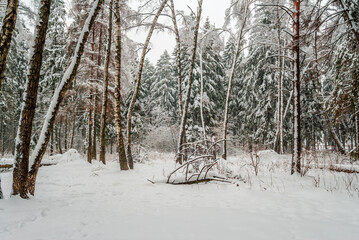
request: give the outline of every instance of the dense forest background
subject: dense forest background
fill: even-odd
[[[72,148],[88,154],[90,160],[99,158],[100,146],[103,142],[107,153],[118,152],[118,127],[115,120],[118,106],[123,128],[120,132],[127,138],[126,144],[135,146],[132,150],[135,162],[139,149],[144,148],[176,152],[178,145],[178,136],[183,120],[184,105],[188,94],[188,113],[185,118],[185,141],[192,142],[201,139],[229,139],[230,155],[237,149],[273,149],[279,153],[286,153],[327,149],[354,154],[358,150],[359,126],[359,3],[354,0],[338,0],[334,1],[310,0],[295,1],[279,0],[232,0],[227,12],[224,26],[214,26],[209,18],[201,17],[202,0],[198,10],[188,14],[175,10],[175,1],[143,1],[137,9],[132,9],[126,0],[104,1],[89,33],[80,65],[62,100],[51,134],[47,150],[49,154],[62,153]],[[34,148],[41,137],[40,133],[52,99],[66,70],[71,64],[80,35],[94,3],[84,0],[73,0],[67,12],[64,0],[52,0],[39,80],[36,109],[32,126],[30,149]],[[36,37],[34,26],[39,24],[39,15],[20,3],[19,12],[8,55],[5,76],[1,85],[0,104],[0,155],[15,154],[17,134],[26,85],[29,62],[32,55],[32,43]],[[145,31],[166,31],[177,40],[176,49],[165,51],[155,64],[144,58],[150,47],[126,36],[134,29]],[[104,82],[108,77],[108,101],[104,110]],[[155,21],[158,16],[169,20],[167,25]],[[34,1],[36,10],[44,1]],[[119,55],[121,64],[119,69],[116,64]],[[108,120],[102,127],[103,116]],[[121,89],[118,84],[117,79],[121,79]],[[120,30],[121,40],[116,39]],[[5,13],[5,4],[0,12]]]

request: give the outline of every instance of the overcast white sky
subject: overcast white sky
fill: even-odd
[[[216,25],[216,27],[222,27],[224,22],[225,10],[230,6],[230,0],[203,0],[202,25],[207,17],[208,16],[211,23]],[[166,50],[171,54],[174,48],[175,44],[175,38],[174,34],[170,34],[167,32],[155,32],[151,39],[151,51],[147,55],[147,57],[151,62],[156,63],[160,55]],[[174,0],[176,10],[182,10],[186,13],[190,12],[188,5],[192,10],[196,11],[197,7],[197,0]],[[138,42],[144,42],[147,32],[133,32],[129,34],[130,38]],[[136,0],[132,0],[131,4],[134,6],[137,6],[136,2],[139,2]],[[162,22],[165,17],[161,17],[163,18],[158,21]],[[171,24],[170,19],[167,23]]]

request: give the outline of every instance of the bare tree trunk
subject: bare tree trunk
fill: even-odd
[[[358,147],[359,143],[359,122],[358,111],[357,106],[354,110],[355,112],[354,118],[355,124],[355,147],[357,152],[359,152],[359,145]]]
[[[97,127],[96,129],[97,121],[97,106],[96,102],[97,98],[97,90],[95,90],[94,99],[94,106],[93,123],[93,135],[92,152],[92,159],[97,159],[96,146],[96,141]]]
[[[57,125],[59,124],[56,124],[55,127],[54,131],[55,129],[55,141],[56,149],[56,153],[59,153],[58,138],[58,126]]]
[[[244,18],[242,22],[241,28],[238,35],[238,43],[237,43],[235,55],[231,70],[231,72],[228,83],[226,99],[225,104],[224,116],[223,129],[223,139],[227,140],[228,113],[229,111],[229,106],[231,95],[233,80],[234,79],[237,65],[237,62],[241,51],[241,47],[244,35],[244,29],[246,25],[247,19],[248,19],[249,9],[251,2],[250,0],[246,0],[245,12],[244,13]],[[227,141],[223,141],[223,156],[222,154],[223,159],[227,159]]]
[[[1,176],[0,179],[0,199],[3,199],[4,198],[3,195],[1,184]]]
[[[182,118],[183,105],[182,92],[182,86],[183,78],[182,73],[181,54],[181,49],[182,49],[181,45],[181,41],[180,34],[178,28],[177,22],[175,9],[173,0],[170,0],[170,8],[172,15],[172,21],[174,26],[174,30],[176,37],[177,56],[176,57],[177,68],[178,76],[178,101],[179,115],[181,120]],[[186,140],[186,134],[184,134],[184,139],[182,140],[185,144]]]
[[[35,189],[35,184],[38,171],[50,137],[50,134],[53,128],[55,119],[57,114],[59,110],[60,105],[67,91],[76,75],[77,70],[84,50],[84,46],[87,41],[90,29],[92,28],[95,19],[104,0],[95,0],[84,25],[75,49],[75,51],[70,64],[63,76],[63,77],[55,91],[54,95],[51,102],[40,134],[39,140],[36,145],[34,150],[30,158],[30,162],[33,162],[31,169],[29,173],[28,182],[28,187],[30,194],[34,195]]]
[[[197,48],[198,36],[200,21],[202,12],[202,8],[203,0],[199,0],[198,5],[196,23],[196,25],[194,34],[193,45],[191,63],[190,68],[188,82],[187,86],[185,103],[184,104],[182,114],[180,129],[178,141],[177,153],[177,157],[176,162],[182,164],[183,160],[182,161],[182,157],[179,153],[182,151],[181,146],[183,145],[185,138],[185,132],[186,132],[185,128],[187,120],[187,116],[188,112],[189,104],[191,93],[192,82],[193,76],[193,72],[195,65],[195,60]]]
[[[202,48],[201,46],[200,57],[200,111],[201,119],[203,134],[203,139],[206,140],[206,135],[205,124],[203,112],[203,95],[204,89],[203,74],[203,58],[202,53],[203,55]]]
[[[277,30],[278,44],[278,55],[279,53],[278,60],[278,95],[277,122],[277,131],[274,143],[274,149],[276,149],[276,145],[278,141],[278,151],[279,154],[283,154],[283,60],[282,53],[281,38],[280,21],[279,10],[279,6],[277,6],[276,11]],[[278,0],[277,0],[277,4],[279,4]],[[278,136],[278,140],[277,139]]]
[[[54,146],[53,134],[53,131],[51,132],[51,136],[50,151],[50,156],[54,155],[53,154]]]
[[[112,14],[113,0],[110,1],[109,14],[108,39],[107,45],[106,56],[106,57],[104,69],[104,75],[103,92],[103,96],[101,118],[100,142],[100,160],[104,164],[106,164],[106,127],[107,110],[108,98],[108,85],[109,75],[108,77],[109,69],[109,65],[110,57],[112,42]]]
[[[180,36],[177,23],[176,14],[173,0],[170,0],[170,8],[172,15],[172,20],[174,28],[174,30],[176,38],[177,54],[176,60],[177,64],[178,80],[178,96],[179,112],[181,118],[182,116],[182,109],[183,105],[182,100],[182,75],[181,56],[181,43]]]
[[[73,113],[72,125],[71,136],[70,145],[70,149],[74,148],[73,147],[74,138],[75,132],[76,116],[76,105]]]
[[[97,109],[98,111],[97,104],[97,86],[95,90],[94,101],[94,123],[93,148],[92,158],[96,160],[97,158],[97,117]],[[100,79],[100,74],[101,76],[99,69],[101,65],[101,56],[102,38],[102,26],[100,26],[99,41],[98,50],[97,69],[97,79]]]
[[[1,156],[4,156],[4,150],[5,152],[4,143],[4,127],[2,123],[1,125],[1,115],[0,117],[0,127],[1,143]]]
[[[137,96],[138,92],[139,92],[142,74],[144,60],[147,53],[147,49],[155,27],[158,19],[168,0],[162,0],[162,4],[158,10],[156,15],[153,20],[151,27],[148,34],[143,48],[138,71],[136,84],[133,96],[132,97],[128,112],[127,119],[127,160],[129,164],[130,169],[133,169],[133,162],[131,146],[132,144],[131,127],[132,129],[132,115]]]
[[[68,135],[69,137],[68,132],[68,120],[66,117],[65,122],[65,131],[64,142],[65,152],[69,151],[68,150]]]
[[[1,87],[2,81],[4,78],[6,68],[7,58],[10,47],[12,37],[15,27],[17,18],[17,14],[19,2],[18,0],[8,0],[7,6],[4,19],[3,18],[2,31],[0,37],[0,95],[1,93]]]
[[[59,124],[58,134],[58,138],[57,142],[58,140],[59,152],[61,154],[63,154],[62,147],[61,143],[62,141],[61,135],[62,123]]]
[[[301,173],[301,153],[302,149],[301,138],[301,121],[300,92],[300,49],[299,45],[300,37],[300,28],[299,30],[300,24],[300,0],[294,0],[293,3],[294,12],[293,17],[294,20],[293,25],[294,36],[293,37],[293,53],[295,60],[294,64],[293,81],[293,140],[292,161],[291,174],[294,174],[294,172]]]
[[[91,80],[93,81],[93,85],[91,87],[91,98],[94,102],[90,101],[90,108],[93,113],[93,117],[91,114],[92,124],[91,124],[93,131],[93,137],[91,136],[91,141],[89,137],[90,144],[89,151],[92,153],[90,154],[91,160],[96,158],[96,132],[96,96],[97,90],[96,92],[96,87],[95,85],[95,90],[93,90],[94,82],[95,82],[94,77],[94,64],[93,66],[94,61],[95,41],[95,28],[92,31],[92,41],[91,45],[92,51],[91,59],[92,63],[91,70]],[[89,132],[90,136],[92,132]]]
[[[29,64],[29,68],[26,81],[26,89],[24,97],[24,101],[20,116],[18,132],[16,140],[16,149],[15,162],[13,174],[13,195],[20,195],[21,198],[28,198],[27,193],[28,195],[27,183],[29,164],[29,157],[31,136],[32,130],[32,125],[35,112],[37,97],[40,74],[40,69],[41,69],[44,45],[45,45],[46,34],[50,12],[51,0],[42,0],[39,12],[39,22],[36,28],[36,37],[34,41],[32,55]]]
[[[90,103],[88,117],[88,144],[87,159],[89,163],[92,163],[92,127],[93,123],[92,118],[92,106],[93,108],[91,101],[92,103],[92,98],[93,94],[91,89],[90,96]]]
[[[119,161],[121,170],[128,170],[128,166],[126,156],[125,150],[124,141],[122,130],[121,109],[121,67],[122,45],[121,20],[120,9],[120,5],[119,0],[115,0],[115,11],[116,23],[115,27],[116,37],[116,50],[115,63],[116,67],[115,86],[115,120],[117,139],[117,144],[119,157]]]

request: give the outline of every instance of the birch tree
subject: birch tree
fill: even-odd
[[[186,137],[186,126],[189,104],[189,100],[190,102],[192,84],[194,68],[195,66],[195,61],[197,49],[198,37],[200,23],[202,11],[202,8],[203,0],[199,0],[198,3],[196,22],[196,24],[193,35],[193,39],[192,54],[188,79],[187,87],[186,91],[185,100],[183,107],[181,119],[179,135],[178,140],[177,154],[176,161],[177,162],[181,164],[183,163],[183,156],[180,155],[181,150],[183,144]]]
[[[300,91],[301,79],[300,74],[301,69],[300,64],[300,6],[301,0],[294,0],[293,3],[293,54],[294,61],[293,64],[293,123],[293,138],[292,161],[291,174],[294,174],[294,172],[301,174],[301,154],[302,150],[301,135],[301,116],[300,95]]]
[[[235,76],[236,72],[236,67],[238,63],[238,59],[242,50],[243,44],[243,40],[246,32],[246,28],[249,20],[250,14],[250,7],[254,0],[246,0],[244,1],[233,1],[231,5],[233,9],[231,10],[233,11],[232,15],[234,15],[238,18],[239,24],[239,29],[237,35],[237,43],[233,61],[232,64],[231,70],[229,74],[229,78],[228,82],[227,93],[225,103],[224,117],[223,124],[223,139],[226,141],[223,141],[223,153],[222,157],[227,160],[227,135],[228,117],[229,105],[231,96],[233,80]]]
[[[174,32],[176,37],[176,61],[177,65],[178,85],[178,99],[179,113],[180,119],[182,116],[182,109],[183,105],[182,100],[182,75],[181,56],[181,39],[177,23],[176,11],[175,10],[174,1],[170,0],[170,8],[172,16],[171,17],[172,19]]]
[[[131,147],[132,143],[132,137],[131,133],[132,123],[132,117],[133,111],[138,93],[140,88],[142,74],[144,61],[147,53],[148,51],[148,46],[150,42],[152,35],[157,23],[158,19],[160,16],[162,12],[168,1],[169,0],[163,0],[161,5],[158,10],[153,20],[149,31],[143,47],[138,70],[136,83],[134,92],[131,99],[130,105],[128,110],[127,121],[127,151],[126,153],[128,162],[130,169],[133,169],[133,160]]]
[[[108,33],[107,46],[106,53],[106,57],[104,69],[103,95],[102,103],[101,118],[100,140],[100,160],[104,164],[106,164],[106,157],[105,159],[106,151],[106,122],[107,118],[106,113],[107,115],[108,93],[109,69],[110,58],[112,42],[112,16],[113,0],[110,1],[109,12]]]
[[[84,49],[84,46],[87,41],[89,33],[97,16],[101,6],[104,0],[95,0],[83,27],[80,35],[78,39],[76,47],[69,66],[65,72],[58,86],[55,91],[45,118],[39,139],[31,155],[30,160],[31,168],[29,172],[28,181],[28,190],[32,196],[35,191],[35,186],[38,170],[40,166],[41,162],[46,150],[54,125],[55,119],[68,88],[71,84],[76,75],[77,70],[79,66]]]

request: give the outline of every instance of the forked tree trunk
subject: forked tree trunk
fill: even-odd
[[[244,18],[242,22],[241,28],[238,35],[238,40],[235,54],[228,83],[226,99],[225,106],[224,114],[223,129],[223,156],[222,154],[223,159],[227,159],[227,140],[226,142],[227,136],[228,116],[230,99],[232,90],[233,80],[234,79],[237,66],[238,59],[240,55],[242,42],[245,34],[244,29],[248,18],[250,3],[251,5],[251,0],[246,0],[245,12],[244,13]]]
[[[129,164],[130,169],[133,169],[133,162],[131,146],[132,144],[131,127],[132,129],[132,115],[137,96],[138,92],[139,92],[142,74],[144,60],[148,50],[148,46],[158,19],[168,0],[163,0],[162,4],[158,10],[156,15],[153,20],[151,27],[148,34],[143,48],[138,71],[136,84],[133,96],[132,97],[128,112],[127,119],[127,160]]]
[[[16,140],[16,147],[15,162],[13,174],[13,190],[12,195],[18,195],[19,193],[21,198],[27,198],[28,191],[27,186],[27,182],[29,166],[29,154],[33,120],[35,112],[37,97],[41,65],[42,65],[43,51],[45,43],[47,29],[50,12],[51,0],[42,0],[39,12],[39,22],[36,28],[36,36],[34,42],[32,54],[29,64],[29,68],[26,81],[26,90],[24,96],[24,101],[20,116],[18,132]]]
[[[28,180],[28,187],[30,194],[34,195],[35,189],[35,184],[39,167],[49,141],[51,132],[53,128],[55,119],[60,107],[60,105],[67,91],[76,75],[77,70],[84,50],[84,46],[87,41],[90,29],[92,28],[95,19],[98,13],[103,2],[103,0],[95,0],[90,11],[78,40],[71,62],[58,86],[55,91],[54,95],[52,99],[40,134],[39,140],[36,145],[34,150],[30,158],[30,162],[33,163],[30,170]]]
[[[102,106],[101,117],[100,142],[100,160],[104,164],[106,164],[106,126],[107,114],[108,94],[109,66],[111,49],[112,43],[112,14],[113,0],[110,1],[109,14],[108,39],[107,44],[106,57],[104,69],[104,73],[103,94]]]
[[[186,130],[185,130],[189,105],[190,98],[191,94],[191,90],[193,77],[193,73],[195,65],[195,61],[197,48],[198,36],[200,21],[202,12],[202,8],[203,0],[199,0],[197,13],[196,24],[194,35],[193,44],[191,63],[190,68],[188,82],[186,92],[186,97],[185,102],[183,108],[180,127],[178,142],[176,163],[177,162],[181,164],[182,164],[183,160],[183,158],[180,154],[182,149],[181,150],[181,146],[184,144],[185,134]]]
[[[301,153],[302,149],[301,138],[301,122],[300,91],[300,49],[299,45],[300,37],[300,0],[293,0],[293,20],[294,18],[293,27],[294,34],[293,37],[293,49],[294,61],[293,66],[294,64],[293,79],[293,134],[292,159],[291,174],[294,174],[294,172],[301,174]]]
[[[116,127],[117,143],[119,158],[120,170],[128,170],[128,165],[126,157],[123,134],[122,131],[121,107],[121,57],[122,55],[121,24],[120,5],[119,0],[115,0],[115,15],[116,19],[115,23],[116,23],[115,27],[116,37],[116,50],[115,63],[116,67],[115,86],[115,123]]]
[[[6,68],[7,58],[9,51],[12,37],[15,27],[17,18],[17,14],[19,2],[18,0],[8,0],[8,2],[6,10],[4,20],[3,18],[2,31],[0,37],[0,94],[1,92],[1,87],[2,81],[4,78]]]

